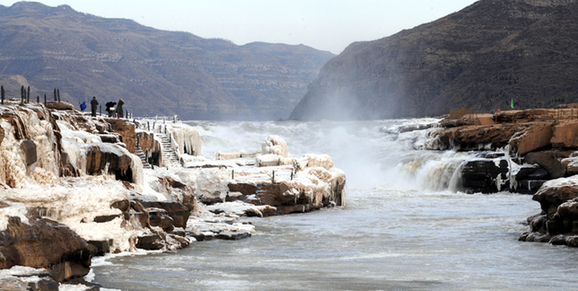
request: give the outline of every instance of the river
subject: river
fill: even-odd
[[[347,206],[301,214],[251,219],[258,232],[250,238],[237,241],[210,241],[193,243],[189,248],[173,253],[110,257],[93,267],[96,282],[109,289],[130,290],[489,290],[578,290],[577,270],[578,250],[567,247],[517,241],[518,235],[530,228],[524,224],[527,217],[540,211],[539,204],[529,196],[504,192],[488,195],[459,193],[457,169],[462,162],[475,154],[420,150],[427,139],[428,129],[398,134],[396,129],[403,125],[432,123],[434,119],[347,122],[228,122],[196,121],[187,123],[200,129],[203,137],[202,155],[213,159],[217,151],[258,150],[267,136],[273,134],[284,137],[292,155],[298,157],[308,153],[329,154],[337,167],[345,171],[347,178]]]

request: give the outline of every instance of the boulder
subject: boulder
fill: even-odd
[[[40,273],[38,274],[14,274],[11,276],[0,279],[0,290],[11,291],[59,291],[59,284],[47,275],[50,275],[46,273]]]
[[[544,180],[549,178],[549,173],[539,165],[537,164],[525,164],[521,166],[520,167],[515,176],[518,181],[525,180]]]
[[[28,285],[31,291],[58,291],[59,289],[59,284],[55,281],[50,278],[41,278],[36,282],[29,282]]]
[[[512,136],[509,142],[510,147],[510,151],[522,155],[540,148],[546,147],[550,145],[553,134],[552,126],[551,122],[545,122],[541,123],[529,123],[527,127]]]
[[[78,277],[82,277],[88,274],[92,256],[96,253],[96,249],[66,226],[50,220],[39,217],[35,211],[27,211],[26,216],[28,220],[25,224],[19,216],[9,217],[7,229],[0,233],[0,268],[5,269],[18,265],[47,269],[54,280],[61,282]]]
[[[538,164],[548,172],[550,176],[549,179],[554,179],[564,177],[566,173],[566,169],[561,162],[564,153],[558,153],[561,151],[555,150],[548,150],[546,151],[542,151],[527,153],[525,157],[525,162],[529,164]]]
[[[532,198],[540,203],[543,213],[528,218],[528,222],[531,228],[531,232],[526,233],[520,236],[520,240],[526,241],[549,242],[556,245],[566,245],[574,247],[578,247],[578,240],[576,235],[578,232],[578,190],[578,178],[571,177],[569,178],[562,178],[546,182]]]
[[[573,156],[575,157],[570,157],[562,159],[561,162],[562,165],[566,170],[567,175],[571,176],[574,175],[578,174],[578,157],[577,157]]]
[[[562,148],[578,148],[578,120],[564,120],[559,124],[555,125],[553,128],[553,135],[551,139],[551,143],[553,147]]]
[[[104,256],[105,254],[110,252],[110,247],[114,241],[110,240],[97,241],[91,240],[93,241],[87,241],[87,243],[95,247],[97,251],[96,250],[95,256]]]
[[[139,237],[138,236],[136,247],[141,249],[150,250],[159,250],[163,248],[164,246],[164,241],[160,235],[155,233],[151,234],[149,234]]]
[[[558,206],[557,213],[561,220],[572,221],[578,220],[578,200],[574,199],[565,202]]]
[[[554,214],[558,211],[558,206],[567,201],[578,197],[578,181],[570,178],[560,178],[560,179],[548,181],[533,195],[532,199],[539,202],[543,211],[548,214],[549,219],[552,219]]]
[[[190,214],[190,209],[179,202],[173,201],[157,201],[137,200],[150,214],[151,212],[147,209],[161,209],[165,211],[168,216],[172,219],[172,223],[175,227],[179,227],[186,228],[186,224],[189,218]],[[151,225],[153,225],[153,218],[151,214]],[[161,212],[158,211],[154,213],[161,215]]]
[[[499,191],[496,179],[504,172],[502,168],[497,166],[493,159],[478,159],[476,160],[468,161],[461,169],[462,187],[466,192],[471,193],[479,192],[486,193],[493,193]],[[506,168],[507,166],[507,161],[500,160],[506,162]]]

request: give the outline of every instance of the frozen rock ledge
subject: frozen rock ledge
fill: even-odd
[[[46,106],[37,103],[21,104],[7,100],[0,110],[0,270],[0,290],[21,284],[26,291],[26,282],[54,287],[54,283],[80,279],[88,273],[93,256],[109,253],[135,252],[139,249],[173,251],[199,241],[215,239],[243,239],[251,236],[255,229],[251,222],[241,220],[245,216],[264,216],[311,211],[321,207],[345,206],[345,173],[334,167],[330,156],[309,154],[297,159],[290,154],[286,143],[281,137],[271,136],[265,140],[260,153],[256,151],[222,154],[215,161],[200,157],[201,139],[197,129],[174,121],[113,119],[100,116],[91,117],[74,110],[72,106]],[[17,279],[14,274],[40,279]],[[34,271],[18,266],[27,266]]]

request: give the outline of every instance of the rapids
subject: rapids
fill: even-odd
[[[476,194],[470,195],[459,192],[459,176],[456,171],[462,162],[473,157],[473,153],[420,150],[427,141],[428,130],[396,133],[402,125],[434,123],[434,119],[346,122],[229,122],[197,121],[187,122],[201,131],[203,156],[214,160],[218,152],[259,151],[264,139],[273,134],[284,138],[292,155],[301,156],[309,153],[328,154],[336,166],[347,174],[347,206],[302,214],[250,219],[257,229],[256,236],[238,241],[219,241],[197,242],[177,253],[122,256],[111,255],[93,265],[94,280],[107,288],[125,290],[427,290],[569,290],[578,288],[578,282],[574,279],[577,269],[578,252],[574,249],[537,243],[517,242],[518,235],[529,228],[524,223],[527,217],[540,211],[538,203],[531,200],[531,196],[504,192],[490,195]]]

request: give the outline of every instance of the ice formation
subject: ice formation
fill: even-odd
[[[342,192],[345,182],[345,174],[340,170],[333,167],[333,163],[328,155],[322,155],[308,154],[300,158],[293,158],[289,152],[285,141],[280,136],[269,136],[263,143],[263,154],[255,156],[255,166],[244,166],[240,164],[230,167],[224,167],[202,170],[196,170],[194,175],[187,168],[179,173],[182,179],[195,185],[197,193],[202,193],[199,199],[211,202],[224,202],[228,199],[237,199],[231,197],[240,195],[231,192],[231,184],[253,185],[260,189],[261,196],[276,195],[295,197],[295,205],[301,205],[305,202],[297,202],[297,200],[306,199],[305,207],[309,209],[316,209],[334,203],[345,206],[345,198]],[[287,190],[281,194],[262,189],[275,184],[281,184],[286,186]],[[268,198],[257,195],[255,199],[249,198],[252,202],[258,205],[267,203],[262,201],[281,200],[285,198]]]
[[[177,147],[180,154],[187,154],[192,156],[196,156],[200,154],[201,150],[201,140],[200,133],[196,129],[186,125],[180,124],[175,124],[169,123],[168,131],[171,133],[175,144]]]
[[[285,141],[285,140],[278,136],[274,135],[268,137],[262,147],[262,154],[264,155],[269,154],[273,154],[281,156],[287,158],[291,158],[291,154],[290,156],[287,145]]]
[[[330,156],[309,154],[296,159],[290,154],[285,140],[278,136],[270,136],[263,142],[261,155],[254,149],[232,153],[220,153],[215,161],[200,156],[201,140],[199,131],[189,126],[175,122],[143,120],[136,122],[98,117],[89,117],[76,111],[49,110],[42,104],[18,104],[13,102],[0,107],[0,202],[0,230],[5,230],[10,217],[19,217],[22,223],[27,223],[26,213],[32,209],[42,216],[66,225],[85,240],[111,242],[110,252],[136,252],[139,238],[156,235],[161,241],[161,248],[169,250],[185,245],[196,239],[227,236],[237,238],[245,237],[255,231],[254,226],[238,219],[242,216],[264,216],[317,209],[326,206],[345,205],[345,173],[333,167]],[[188,209],[186,229],[168,226],[162,223],[176,218],[168,210],[145,206],[143,201],[161,201],[170,207]],[[173,152],[179,163],[169,163]],[[144,158],[134,154],[142,149]],[[152,224],[154,214],[158,224]],[[193,237],[180,237],[185,233]],[[273,204],[288,199],[281,204]]]

